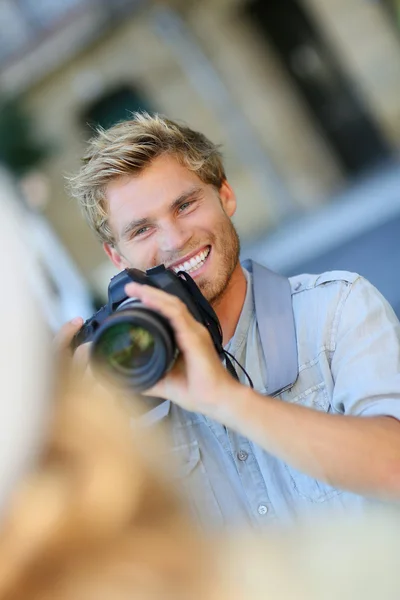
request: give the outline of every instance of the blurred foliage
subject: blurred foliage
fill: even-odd
[[[383,0],[383,4],[389,11],[394,20],[397,27],[400,28],[400,0]]]
[[[3,99],[0,99],[0,162],[10,169],[16,176],[22,175],[36,166],[45,159],[49,152],[47,147],[36,139],[34,132],[32,119],[23,107],[20,100],[12,98]]]

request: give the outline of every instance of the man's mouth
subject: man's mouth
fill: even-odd
[[[190,258],[190,259],[172,267],[172,269],[176,274],[180,271],[184,271],[190,274],[196,271],[202,267],[206,261],[211,250],[211,246],[209,246],[200,252],[196,255]]]

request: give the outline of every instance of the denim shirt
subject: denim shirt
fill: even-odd
[[[391,307],[376,289],[360,275],[346,272],[331,272],[318,275],[303,274],[290,279],[298,351],[299,375],[293,386],[276,397],[279,401],[293,403],[331,414],[366,416],[390,415],[400,420],[400,325]],[[367,500],[355,494],[334,488],[303,473],[267,452],[247,438],[200,414],[190,413],[169,402],[165,402],[147,415],[149,421],[164,421],[170,437],[170,457],[175,463],[177,475],[187,496],[196,519],[205,529],[235,525],[252,525],[259,528],[277,521],[286,522],[323,511],[359,510]],[[251,273],[245,270],[247,289],[245,301],[234,336],[226,347],[250,374],[256,391],[266,395],[266,368],[255,311]],[[237,369],[241,382],[246,384],[246,377]]]

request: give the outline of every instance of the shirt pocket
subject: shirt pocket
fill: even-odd
[[[317,365],[313,364],[301,372],[298,380],[291,390],[285,392],[278,397],[283,401],[328,413],[331,406],[325,383],[322,378]],[[328,501],[341,494],[342,491],[332,487],[309,476],[301,472],[289,465],[285,464],[285,469],[289,482],[290,487],[295,498],[303,500],[310,503],[322,503]]]
[[[174,446],[171,451],[171,458],[173,462],[174,479],[181,484],[183,493],[187,500],[197,523],[204,529],[211,530],[224,524],[223,514],[219,504],[209,475],[203,463],[201,449],[197,440],[194,440],[190,442]]]
[[[320,504],[332,500],[342,494],[342,490],[337,489],[304,474],[289,465],[285,464],[285,468],[287,472],[292,492],[294,497],[302,500],[308,503]]]
[[[320,357],[317,357],[300,366],[298,377],[294,385],[276,397],[283,401],[294,404],[299,404],[306,407],[325,412],[329,412],[331,404],[323,374],[323,370],[320,366]]]

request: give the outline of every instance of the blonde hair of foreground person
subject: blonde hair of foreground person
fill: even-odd
[[[201,541],[195,532],[184,508],[158,471],[144,457],[137,440],[133,443],[128,418],[99,390],[94,394],[81,385],[71,386],[58,400],[50,435],[36,469],[17,489],[4,522],[0,544],[0,600],[116,600],[166,598],[185,598],[189,589],[193,598],[202,597],[202,566],[205,556]]]
[[[400,596],[400,528],[397,519],[377,516],[356,523],[340,521],[270,533],[258,538],[242,535],[217,539],[202,537],[194,528],[184,504],[172,490],[154,464],[145,460],[141,447],[146,441],[139,437],[134,442],[127,418],[108,397],[99,392],[92,394],[82,385],[69,385],[58,400],[49,438],[35,470],[18,485],[3,521],[0,539],[0,600],[201,600],[259,600],[268,598],[280,600],[397,600]]]
[[[257,600],[268,598],[275,600],[397,600],[400,596],[400,527],[397,515],[373,514],[362,520],[336,520],[280,531],[268,532],[256,539],[245,535],[215,539],[203,537],[196,530],[183,500],[174,492],[156,463],[147,457],[148,440],[131,428],[126,413],[106,394],[64,376],[59,378],[59,386],[46,383],[54,378],[50,365],[47,341],[43,335],[22,264],[26,265],[24,249],[3,211],[0,223],[0,271],[6,276],[14,301],[3,297],[0,315],[3,336],[1,370],[2,402],[0,470],[0,600],[154,600],[158,599]],[[5,258],[13,255],[12,266]]]
[[[317,527],[306,527],[270,532],[257,538],[238,534],[234,537],[206,538],[197,532],[182,500],[172,490],[153,461],[145,458],[143,448],[149,442],[136,431],[134,441],[126,414],[98,388],[95,394],[81,384],[68,383],[63,379],[63,393],[57,398],[48,438],[35,468],[20,481],[3,516],[0,539],[0,600],[220,600],[337,600],[397,600],[400,596],[400,530],[398,519],[373,515],[369,520],[323,522]]]
[[[169,593],[178,599],[180,586],[200,591],[201,541],[192,532],[191,522],[185,510],[156,467],[145,458],[138,432],[133,434],[127,415],[101,389],[75,382],[67,372],[55,374],[55,366],[51,359],[50,337],[41,317],[39,303],[33,291],[40,285],[42,275],[39,267],[32,259],[19,218],[13,186],[0,172],[0,275],[5,284],[0,295],[1,356],[0,367],[1,404],[0,437],[0,600],[98,600],[153,599]]]

